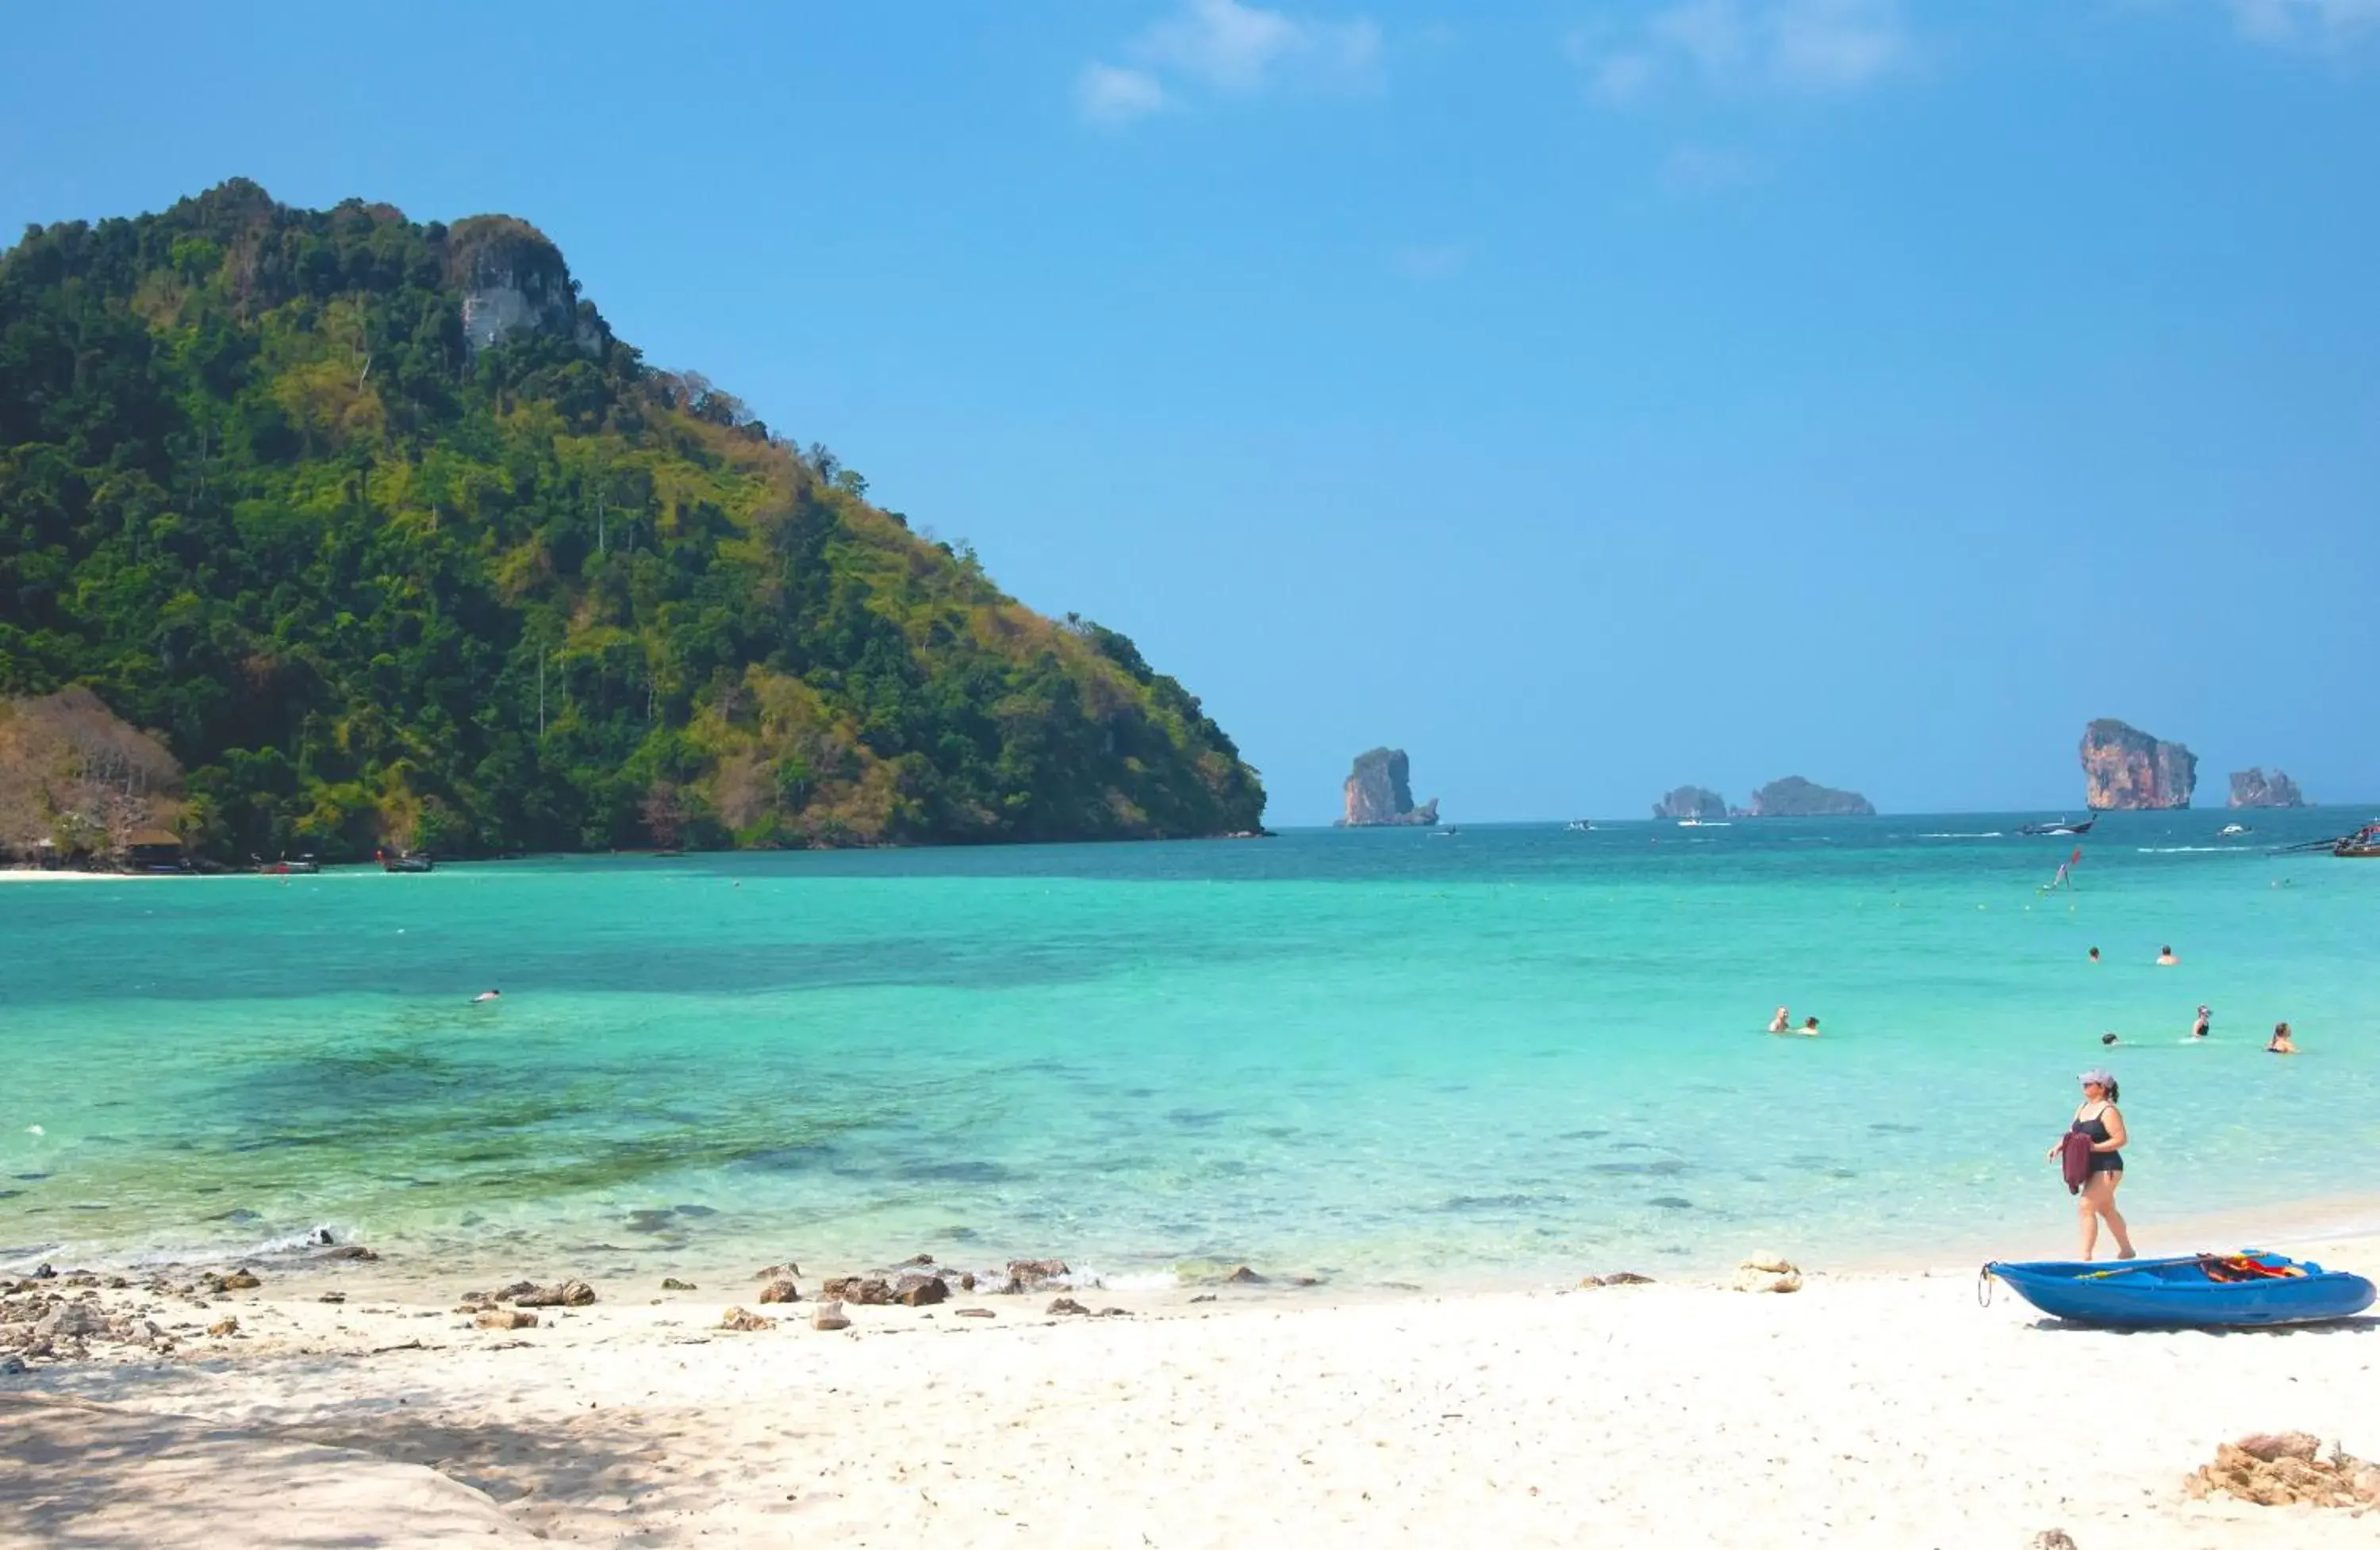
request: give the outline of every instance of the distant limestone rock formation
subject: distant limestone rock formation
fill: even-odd
[[[1417,807],[1413,802],[1409,780],[1409,761],[1404,750],[1378,747],[1358,756],[1343,785],[1344,809],[1340,827],[1427,826],[1438,822],[1438,798]]]
[[[1717,792],[1693,785],[1683,785],[1670,792],[1653,806],[1653,815],[1656,819],[1694,819],[1712,820],[1726,818],[1729,809],[1724,800]]]
[[[2268,780],[2260,767],[2230,774],[2228,805],[2233,808],[2260,807],[2299,807],[2310,805],[2295,782],[2283,771],[2276,769]]]
[[[1767,783],[1754,793],[1748,813],[1752,817],[1871,817],[1876,813],[1872,804],[1858,793],[1825,787],[1799,776],[1791,776]]]
[[[2086,781],[2085,804],[2095,809],[2175,809],[2190,807],[2194,788],[2196,758],[2182,744],[2161,741],[2118,720],[2104,717],[2088,723],[2079,751]]]

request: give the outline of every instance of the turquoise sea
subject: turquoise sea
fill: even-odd
[[[1053,1254],[1131,1285],[1244,1263],[1351,1287],[1513,1280],[1600,1267],[1706,1267],[1771,1242],[1821,1264],[1957,1243],[2063,1253],[2071,1206],[2042,1153],[2069,1118],[2082,1067],[2113,1065],[2134,1134],[2124,1201],[2153,1247],[2158,1221],[2234,1208],[2292,1210],[2367,1189],[2380,1157],[2380,866],[2266,847],[2353,826],[2362,812],[2250,814],[2254,835],[2218,841],[2225,812],[2108,815],[2086,840],[2071,892],[2036,892],[2076,841],[2020,838],[2011,816],[1666,824],[1297,833],[1249,842],[536,861],[443,866],[434,873],[0,884],[0,1268],[256,1250],[322,1226],[419,1263],[660,1275],[795,1258],[814,1273],[927,1253],[961,1265]],[[1778,1003],[1823,1020],[1816,1041],[1764,1035]],[[2307,1052],[2292,1061],[2260,1052],[2284,1017]],[[2198,1002],[2214,1006],[2213,1040],[2184,1037]]]

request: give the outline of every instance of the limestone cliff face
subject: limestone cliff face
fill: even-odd
[[[1378,747],[1358,756],[1343,786],[1344,814],[1339,821],[1342,828],[1403,825],[1425,826],[1438,822],[1438,798],[1416,807],[1411,797],[1408,757],[1403,750]]]
[[[476,216],[455,223],[447,235],[447,264],[450,279],[461,291],[465,342],[475,354],[518,332],[534,331],[577,337],[582,346],[600,345],[602,326],[589,307],[582,321],[577,289],[559,249],[533,226],[509,216]]]
[[[1867,799],[1853,792],[1825,787],[1798,776],[1789,776],[1763,786],[1754,793],[1749,810],[1751,817],[1874,817],[1876,810]]]
[[[1693,785],[1683,785],[1670,792],[1652,807],[1655,819],[1724,819],[1728,814],[1728,805],[1718,793]]]
[[[2309,805],[2293,781],[2283,771],[2276,769],[2268,780],[2260,767],[2230,774],[2228,805],[2233,808],[2254,807],[2298,807]]]
[[[2189,807],[2194,788],[2196,757],[2180,743],[2161,741],[2118,720],[2104,717],[2088,723],[2079,753],[2086,780],[2085,803],[2094,809],[2167,809]]]

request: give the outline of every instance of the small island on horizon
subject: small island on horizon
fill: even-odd
[[[1347,828],[1390,827],[1427,827],[1438,822],[1439,799],[1434,797],[1417,806],[1411,794],[1409,759],[1404,750],[1378,746],[1357,757],[1342,787],[1343,812],[1333,827]]]
[[[2161,740],[2115,718],[2098,718],[2085,727],[2079,754],[2085,779],[2085,805],[2094,810],[2155,810],[2190,807],[2194,790],[2197,758],[2184,744]]]
[[[1730,806],[1717,791],[1690,784],[1672,789],[1652,806],[1654,819],[1702,822],[1735,817],[1864,817],[1876,814],[1874,805],[1857,793],[1827,787],[1795,775],[1771,781],[1755,792],[1747,807]]]

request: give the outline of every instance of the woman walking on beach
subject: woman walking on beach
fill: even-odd
[[[2115,1075],[2102,1068],[2082,1073],[2082,1100],[2070,1125],[2070,1133],[2085,1138],[2090,1145],[2089,1171],[2080,1189],[2079,1207],[2082,1260],[2093,1259],[2102,1219],[2115,1236],[2120,1260],[2136,1257],[2126,1222],[2114,1205],[2124,1167],[2120,1148],[2128,1140],[2128,1132],[2117,1104],[2119,1090]],[[2063,1143],[2048,1154],[2052,1161],[2059,1158]]]

